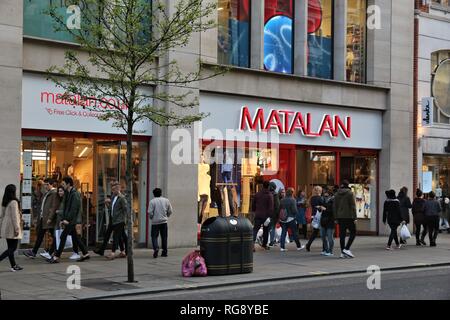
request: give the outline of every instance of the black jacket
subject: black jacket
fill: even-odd
[[[390,225],[399,225],[403,220],[400,207],[400,201],[397,199],[389,199],[384,202],[383,217],[383,223],[387,223],[386,222]]]
[[[325,207],[325,201],[324,197],[320,196],[312,196],[310,199],[310,205],[312,209],[312,216],[316,216],[315,215],[317,211],[316,206],[321,206]]]
[[[320,220],[321,225],[323,228],[332,229],[335,227],[335,219],[333,209],[334,200],[334,196],[327,199],[325,204],[326,210],[322,212],[321,221]]]
[[[80,195],[76,189],[72,187],[71,191],[66,194],[64,206],[64,211],[62,216],[62,220],[66,220],[68,221],[70,225],[75,225],[80,222],[78,221],[79,215],[81,208],[81,199]]]
[[[410,221],[409,213],[409,209],[412,208],[412,205],[409,197],[404,194],[405,193],[400,192],[398,196],[398,200],[400,201],[400,209],[402,217],[403,220],[408,224]]]
[[[419,224],[420,224],[424,223],[424,219],[425,203],[426,202],[424,199],[420,198],[415,198],[412,204],[412,216],[413,214],[414,223]]]

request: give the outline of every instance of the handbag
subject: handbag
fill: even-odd
[[[318,210],[312,220],[311,224],[314,229],[320,229],[320,222],[322,213],[319,211]]]

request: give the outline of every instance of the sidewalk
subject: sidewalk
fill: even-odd
[[[268,252],[258,247],[254,257],[254,272],[249,274],[195,278],[182,278],[181,273],[181,260],[191,250],[186,248],[169,250],[169,257],[153,259],[151,249],[136,249],[134,262],[136,283],[130,284],[125,282],[127,273],[126,259],[107,260],[92,253],[90,261],[71,263],[66,253],[61,264],[51,265],[41,258],[31,260],[21,255],[17,258],[17,262],[24,267],[24,271],[13,273],[9,271],[9,263],[6,259],[0,265],[0,284],[1,298],[6,300],[17,299],[88,299],[140,293],[159,292],[197,288],[259,282],[274,279],[313,277],[329,274],[340,274],[360,272],[366,272],[368,266],[377,265],[383,270],[389,269],[421,267],[440,265],[450,265],[450,235],[442,232],[437,239],[438,246],[434,248],[428,247],[415,247],[415,240],[409,240],[409,245],[399,250],[385,251],[387,237],[357,237],[352,249],[356,259],[339,259],[337,253],[339,249],[339,241],[335,238],[335,257],[324,257],[320,255],[322,242],[318,238],[314,243],[310,252],[303,251],[297,252],[293,243],[286,247],[291,250],[282,254],[277,246]],[[69,274],[66,274],[67,266],[77,264],[81,269],[81,290],[70,290],[65,286]]]

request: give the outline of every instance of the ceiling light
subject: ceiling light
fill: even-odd
[[[88,147],[85,147],[81,153],[80,153],[78,157],[82,157],[84,154],[88,149]]]

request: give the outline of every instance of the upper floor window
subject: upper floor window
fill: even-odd
[[[333,55],[333,0],[309,0],[308,3],[308,76],[328,79],[332,79],[333,73],[332,67]]]
[[[249,67],[249,53],[250,43],[249,39],[250,29],[250,5],[249,0],[218,0],[218,62],[222,64],[233,65],[244,67]]]
[[[431,0],[432,4],[434,4],[444,7],[450,7],[450,0]]]
[[[264,33],[264,67],[266,70],[283,73],[293,73],[293,17],[294,13],[293,2],[292,0],[265,0]]]
[[[431,90],[435,103],[434,122],[441,123],[450,124],[450,50],[442,50],[433,53],[431,61],[433,70],[432,77]]]
[[[23,31],[24,35],[61,41],[75,42],[74,37],[67,31],[54,31],[58,24],[47,12],[51,6],[57,6],[58,8],[57,13],[68,20],[73,14],[73,12],[67,12],[67,8],[64,0],[23,0],[23,17],[24,29]]]
[[[346,61],[346,80],[351,82],[364,83],[366,79],[366,42],[367,0],[348,0],[347,11],[347,18],[346,41],[347,50]]]

